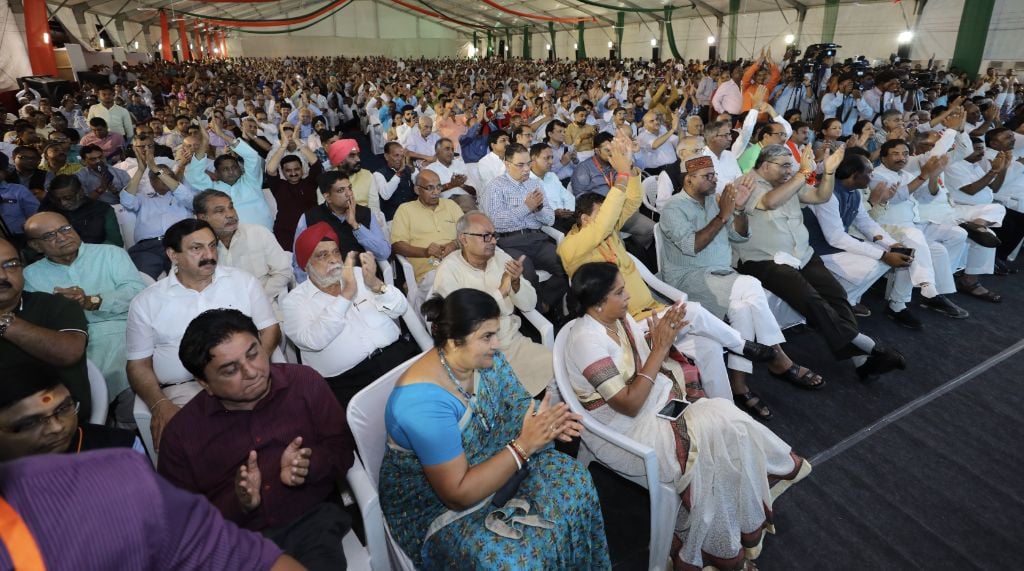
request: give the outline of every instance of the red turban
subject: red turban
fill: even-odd
[[[357,141],[353,139],[340,139],[331,144],[328,149],[328,155],[332,166],[336,167],[345,161],[353,150],[359,153],[359,147]]]
[[[332,228],[327,222],[320,222],[309,227],[300,234],[295,243],[295,254],[299,268],[304,270],[317,245],[326,237],[338,243],[338,236]]]

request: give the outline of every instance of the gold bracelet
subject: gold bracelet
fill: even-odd
[[[520,457],[524,463],[528,463],[529,457],[521,446],[516,440],[517,439],[512,439],[509,444],[513,449]]]

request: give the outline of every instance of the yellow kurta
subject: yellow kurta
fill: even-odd
[[[350,176],[350,181],[353,191],[353,195],[357,204],[363,206],[367,207],[376,212],[380,212],[379,194],[374,177],[372,172],[366,169],[362,169]],[[317,200],[318,204],[323,204],[325,200],[321,191],[317,189]]]
[[[403,204],[396,211],[391,227],[391,243],[406,242],[412,246],[424,248],[433,243],[440,245],[447,244],[456,238],[456,223],[463,214],[462,210],[454,201],[441,197],[436,208],[430,209],[417,199]],[[434,267],[428,258],[409,257],[409,261],[413,267],[417,283]]]
[[[601,207],[598,216],[585,227],[574,227],[564,238],[557,250],[567,273],[571,278],[581,265],[592,262],[610,262],[616,264],[623,276],[627,290],[630,295],[629,312],[636,320],[640,321],[664,306],[655,300],[627,251],[619,233],[625,221],[637,212],[642,202],[642,189],[640,176],[630,176],[626,192],[612,186]]]

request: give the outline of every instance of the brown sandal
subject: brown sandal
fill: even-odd
[[[956,280],[956,291],[993,303],[1001,303],[1002,296],[989,290],[981,285],[980,281],[976,281],[972,284],[964,283],[964,281],[960,279]]]

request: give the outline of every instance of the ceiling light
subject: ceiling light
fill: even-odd
[[[653,38],[650,41],[650,43],[652,47],[656,47],[657,45],[657,39]]]
[[[710,45],[714,45],[716,41],[716,38],[712,35],[713,36],[708,36],[707,41],[708,44]]]
[[[910,31],[904,31],[899,34],[897,39],[899,44],[906,44],[910,42],[913,38],[913,33]]]
[[[785,39],[785,43],[788,45],[792,45],[795,41],[795,35],[793,34],[787,34],[784,39]]]

